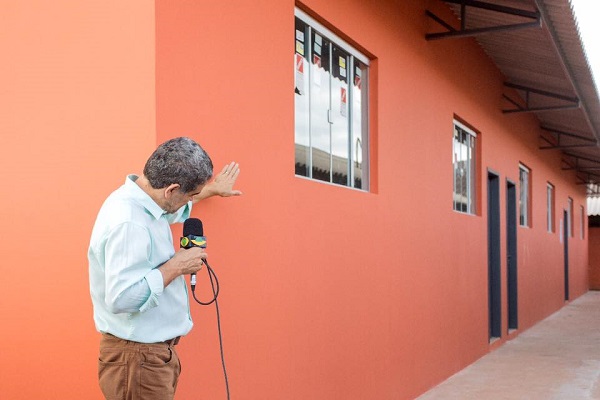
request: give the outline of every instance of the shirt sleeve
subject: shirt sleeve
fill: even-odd
[[[162,274],[149,262],[149,258],[152,246],[152,238],[145,227],[127,221],[115,227],[107,235],[104,248],[105,254],[105,301],[112,313],[142,312],[157,306],[164,288]]]

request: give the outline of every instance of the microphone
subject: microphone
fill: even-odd
[[[193,247],[197,247],[206,248],[207,242],[203,232],[203,225],[201,220],[196,218],[189,218],[184,221],[183,231],[183,235],[180,240],[180,248],[187,249]],[[196,272],[191,274],[190,282],[192,287],[195,288],[196,282]]]

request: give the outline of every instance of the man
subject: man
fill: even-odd
[[[185,276],[200,270],[207,253],[200,246],[175,252],[170,224],[182,222],[189,217],[192,203],[216,195],[224,197],[241,195],[240,191],[232,189],[240,171],[235,162],[228,165],[208,184],[213,172],[212,162],[206,152],[190,138],[174,138],[160,145],[149,158],[140,177],[129,175],[123,185],[109,196],[100,209],[92,234],[88,253],[90,286],[96,329],[102,333],[99,360],[99,384],[106,399],[151,400],[173,399],[181,367],[175,348],[180,338],[190,332],[192,325]]]

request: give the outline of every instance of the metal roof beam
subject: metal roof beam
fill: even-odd
[[[540,28],[542,25],[542,20],[539,12],[519,9],[480,1],[470,0],[444,0],[448,3],[461,4],[461,13],[460,17],[461,25],[460,29],[456,29],[450,24],[444,21],[439,17],[433,13],[427,10],[425,14],[447,29],[447,32],[433,33],[425,34],[426,40],[432,40],[448,38],[452,38],[471,37],[489,33],[504,31],[511,31],[530,28]],[[466,8],[467,6],[521,17],[533,20],[531,21],[513,24],[500,25],[481,28],[467,29],[467,15]]]
[[[578,170],[579,163],[579,159],[576,159],[575,161],[575,165],[572,165],[569,161],[562,157],[561,162],[567,165],[569,167],[567,168],[561,166],[561,169],[564,170]]]
[[[558,111],[576,109],[581,108],[578,104],[576,105],[555,106],[549,107],[528,107],[521,109],[514,109],[502,110],[503,113],[508,114],[513,113],[536,112]]]
[[[580,108],[580,100],[576,97],[572,97],[539,89],[529,87],[508,82],[503,83],[506,87],[525,92],[525,106],[520,105],[505,94],[502,96],[518,108],[512,109],[505,109],[501,111],[504,113],[540,112],[547,111],[556,111],[561,110],[576,109]],[[539,96],[563,101],[569,103],[567,104],[558,106],[536,107],[530,107],[530,95],[534,94]]]
[[[559,149],[579,148],[586,147],[594,147],[597,145],[593,144],[575,144],[571,145],[560,145],[544,146],[540,146],[539,148],[540,150]]]
[[[576,184],[581,186],[582,185],[586,185],[595,184],[599,181],[591,178],[594,178],[588,175],[587,180],[581,177],[578,177],[579,180],[580,178],[582,182]],[[597,174],[596,177],[598,177]]]
[[[524,111],[525,109],[525,107],[521,106],[519,103],[507,96],[508,95],[503,94],[502,97],[508,101],[516,107],[517,107],[517,110]]]
[[[594,139],[591,139],[574,133],[568,132],[563,131],[548,127],[544,126],[540,126],[540,128],[546,131],[554,133],[558,135],[558,140],[560,141],[561,136],[564,136],[576,138],[576,139],[596,144],[598,142]]]
[[[541,130],[542,129],[557,135],[557,137],[551,136],[557,142],[553,142],[544,136],[540,134],[540,138],[549,144],[549,146],[540,146],[539,150],[558,149],[576,148],[583,147],[595,147],[597,144],[596,140],[587,138],[579,135],[550,128],[541,126]],[[561,143],[563,135],[577,140],[585,143],[572,143],[567,145]]]
[[[509,82],[504,82],[505,86],[513,89],[525,91],[525,92],[537,94],[543,96],[562,100],[575,103],[579,103],[579,97],[573,97],[560,94],[552,92],[534,88],[529,87]]]
[[[594,178],[600,178],[600,175],[592,173],[581,171],[577,171],[582,173],[587,176],[587,179],[581,178],[581,176],[577,175],[575,176],[579,179],[580,179],[586,183],[594,183],[598,182],[598,180],[594,180]]]
[[[575,159],[576,160],[582,160],[587,161],[593,163],[599,164],[600,166],[600,161],[596,159],[588,158],[583,156],[572,154],[573,153],[564,152],[563,154],[569,157],[571,157]]]
[[[520,9],[515,8],[491,3],[487,3],[482,1],[472,0],[442,0],[447,3],[460,4],[466,6],[494,11],[501,13],[513,15],[520,16],[532,19],[538,19],[540,16],[539,12]]]
[[[569,166],[570,168],[561,167],[562,170],[574,170],[578,173],[583,173],[587,175],[587,182],[596,182],[600,181],[600,175],[589,171],[595,171],[595,167],[581,167],[578,162],[581,160],[588,162],[593,163],[600,166],[600,161],[593,159],[581,156],[566,152],[563,152],[563,155],[566,156],[571,157],[575,159],[575,167],[567,160],[563,159],[561,161]],[[599,178],[594,181],[591,177]]]
[[[489,33],[505,31],[512,31],[542,26],[539,22],[526,22],[528,23],[511,24],[484,28],[455,30],[448,32],[426,34],[426,40],[432,40],[448,38],[456,38],[471,37]]]
[[[600,161],[580,156],[565,152],[563,152],[563,156],[564,155],[575,158],[575,165],[573,165],[567,160],[562,157],[561,162],[565,163],[569,167],[561,167],[562,170],[576,170],[576,179],[582,180],[581,184],[588,183],[595,183],[600,181],[600,174],[593,172],[596,171],[600,171],[600,167],[582,167],[579,165],[579,161],[582,160],[593,163],[600,164]],[[587,176],[586,180],[580,176],[581,173]]]
[[[594,171],[600,171],[600,167],[579,167],[578,170],[583,172]]]

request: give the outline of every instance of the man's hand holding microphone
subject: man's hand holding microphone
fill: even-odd
[[[164,285],[165,287],[169,284],[176,278],[181,275],[194,274],[202,269],[204,261],[207,257],[207,254],[204,247],[195,246],[186,249],[182,248],[168,261],[159,268],[163,276]]]

